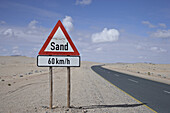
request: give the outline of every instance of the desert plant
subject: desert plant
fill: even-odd
[[[150,75],[150,72],[148,72],[148,75]]]

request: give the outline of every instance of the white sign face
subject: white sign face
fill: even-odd
[[[48,66],[57,67],[80,67],[80,56],[48,56],[41,55],[37,56],[37,63],[38,67],[50,67]]]
[[[54,52],[52,51],[57,52],[74,52],[71,46],[70,45],[70,44],[64,34],[60,27],[58,27],[58,28],[51,40],[45,50],[47,52]]]

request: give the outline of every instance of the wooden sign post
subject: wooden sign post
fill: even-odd
[[[70,81],[70,67],[67,67],[67,107],[70,108],[70,90],[71,86]]]
[[[53,103],[52,105],[53,99],[53,80],[52,67],[49,67],[49,77],[50,91],[50,109],[52,109]]]

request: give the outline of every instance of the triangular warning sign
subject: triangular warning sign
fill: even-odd
[[[80,55],[74,44],[71,39],[61,22],[60,20],[59,20],[50,34],[43,46],[39,52],[39,55],[65,55],[76,56]]]

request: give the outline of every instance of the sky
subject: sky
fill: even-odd
[[[138,63],[142,62],[149,63],[153,63],[170,64],[170,0],[98,0],[31,0],[0,0],[0,56],[23,55],[21,56],[36,57],[39,51],[48,37],[54,27],[59,19],[63,23],[72,40],[80,53],[81,60],[85,61],[89,61],[105,63]]]

